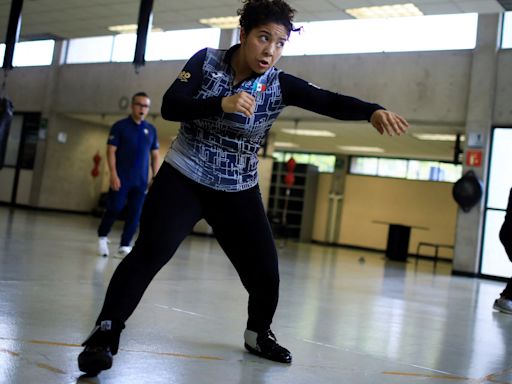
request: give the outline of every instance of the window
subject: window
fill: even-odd
[[[185,60],[189,58],[198,51],[206,47],[218,48],[220,39],[220,29],[216,28],[202,28],[200,29],[171,31],[152,33],[149,38],[146,55],[147,61],[166,60]]]
[[[298,27],[304,27],[300,33],[292,33],[289,41],[284,47],[283,55],[309,55],[374,52],[392,52],[438,50],[473,49],[476,44],[478,14],[468,14],[440,15],[383,19],[346,20],[326,21],[297,24]]]
[[[153,32],[148,35],[145,56],[146,61],[171,60],[186,60],[198,51],[206,47],[218,48],[220,37],[220,29],[214,28],[201,28],[201,29],[160,32]],[[77,63],[111,62],[132,62],[134,58],[137,37],[135,33],[110,36],[70,39],[66,62],[70,64]]]
[[[112,59],[113,36],[99,36],[101,37],[79,38],[70,40],[69,42],[66,60],[66,63],[72,64],[75,63],[89,63],[108,62]]]
[[[512,12],[506,12],[504,16],[502,32],[502,42],[501,47],[505,49],[508,49],[512,48]]]
[[[404,178],[411,180],[423,180],[434,181],[455,182],[462,176],[462,166],[455,164],[436,161],[396,159],[369,157],[353,156],[350,160],[349,172],[352,174],[386,177]]]
[[[136,34],[120,34],[115,36],[113,42],[112,55],[111,62],[132,62],[134,58],[135,53],[136,41]]]
[[[55,41],[53,40],[39,40],[37,41],[30,41],[17,43],[15,47],[13,61],[12,65],[16,67],[35,66],[44,66],[51,65],[52,63]],[[0,44],[0,59],[3,64],[5,52],[5,44]]]
[[[309,164],[317,166],[320,172],[334,172],[334,168],[336,159],[335,155],[316,154],[293,152],[284,152],[276,151],[272,154],[274,159],[279,162],[284,162],[288,161],[292,156],[296,162],[302,164]]]
[[[379,159],[378,166],[378,170],[377,172],[379,176],[405,178],[407,173],[407,164],[408,164],[407,160],[393,159]]]
[[[350,173],[358,174],[363,175],[368,175],[377,176],[378,172],[378,164],[379,160],[378,158],[364,157],[353,157],[350,162]]]

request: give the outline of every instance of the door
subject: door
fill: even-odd
[[[4,167],[0,171],[0,202],[9,203],[15,205],[29,205],[35,159],[40,121],[40,113],[16,113],[13,117],[10,128],[7,144]]]
[[[499,239],[499,231],[503,223],[507,206],[510,188],[512,187],[512,172],[511,168],[512,160],[512,128],[494,128],[492,136],[489,172],[489,183],[488,183],[486,204],[485,208],[483,241],[480,273],[484,275],[504,277],[509,278],[512,274],[512,266]]]

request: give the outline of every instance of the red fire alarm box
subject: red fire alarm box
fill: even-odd
[[[479,167],[482,165],[482,151],[478,150],[468,150],[466,154],[466,166]]]

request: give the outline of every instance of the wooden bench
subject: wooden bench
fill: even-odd
[[[419,242],[417,246],[416,255],[416,264],[418,261],[418,259],[420,255],[420,251],[421,247],[429,247],[434,248],[434,258],[433,256],[435,266],[439,258],[439,249],[442,248],[450,249],[454,249],[454,245],[425,242]]]

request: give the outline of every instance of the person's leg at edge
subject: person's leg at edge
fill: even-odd
[[[508,221],[512,221],[512,213],[507,213],[507,217],[504,223],[501,228],[500,233],[500,239],[511,262],[512,262],[512,223]],[[501,297],[512,301],[512,278],[510,278],[504,290],[501,294]]]
[[[134,186],[129,190],[127,200],[127,208],[125,222],[122,233],[120,245],[120,249],[127,249],[128,251],[132,240],[136,232],[138,227],[144,201],[146,194],[146,190],[145,186]]]
[[[249,293],[247,329],[244,335],[245,341],[245,346],[250,352],[274,361],[290,363],[292,358],[290,352],[279,345],[270,328],[277,306],[279,294],[279,276],[277,252],[258,186],[245,191],[232,193],[216,191],[212,193],[205,211],[205,217],[211,226],[219,243],[237,271],[245,288]]]
[[[510,261],[512,262],[512,188],[510,191],[509,199],[504,222],[500,230],[499,236],[502,244],[505,250]],[[506,287],[501,293],[499,298],[495,300],[494,305],[494,309],[507,314],[512,314],[512,276],[507,283]]]
[[[112,356],[117,353],[120,334],[126,321],[134,311],[147,287],[156,274],[171,258],[182,241],[191,231],[196,222],[202,217],[202,207],[198,198],[196,184],[186,178],[165,162],[148,193],[142,212],[139,235],[132,251],[124,258],[116,269],[109,284],[103,306],[96,322],[96,327],[84,343],[85,349],[79,356],[78,361],[80,370],[94,376],[102,370],[109,369],[112,364]]]

